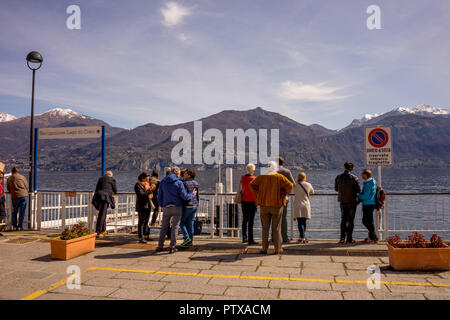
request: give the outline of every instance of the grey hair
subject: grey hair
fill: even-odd
[[[171,172],[177,175],[181,172],[180,168],[176,166],[172,166],[174,167],[171,167]]]

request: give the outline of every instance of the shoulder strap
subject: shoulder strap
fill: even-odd
[[[301,182],[299,182],[299,184],[305,192],[308,198],[310,198],[309,194],[305,187],[303,186]]]

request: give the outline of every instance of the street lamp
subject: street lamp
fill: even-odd
[[[30,136],[29,163],[30,167],[29,180],[29,191],[31,195],[30,200],[34,191],[34,158],[33,154],[34,138],[34,99],[35,77],[35,71],[39,69],[42,65],[43,59],[42,55],[38,51],[33,51],[28,54],[26,58],[27,62],[27,65],[32,72],[32,85],[31,108],[31,113]],[[29,228],[31,225],[31,206],[33,202],[29,201],[29,206],[28,222]]]

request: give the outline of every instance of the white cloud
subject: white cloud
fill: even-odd
[[[181,41],[183,41],[183,42],[188,40],[188,37],[183,33],[182,33],[178,35],[178,39]]]
[[[321,102],[324,101],[329,101],[346,98],[347,96],[338,95],[334,93],[340,90],[343,88],[327,86],[325,83],[313,84],[305,84],[301,82],[286,81],[280,84],[280,97],[286,100],[311,101]]]
[[[187,16],[192,15],[193,11],[193,9],[191,8],[185,7],[175,2],[167,2],[165,8],[164,6],[161,10],[164,19],[162,22],[165,26],[170,27],[172,27],[176,25],[181,23],[183,19]]]

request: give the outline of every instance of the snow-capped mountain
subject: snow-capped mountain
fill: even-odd
[[[86,119],[89,117],[80,114],[76,112],[71,109],[65,108],[54,108],[44,113],[37,115],[38,116],[58,117],[59,118],[69,118],[67,119],[76,118]]]
[[[445,108],[435,107],[427,105],[420,105],[412,108],[404,107],[399,107],[392,110],[388,112],[379,114],[368,114],[364,115],[361,119],[357,119],[353,120],[351,124],[342,130],[346,129],[366,125],[372,124],[390,116],[405,115],[412,114],[427,117],[450,117],[450,110]]]
[[[11,121],[16,119],[18,118],[14,116],[6,113],[0,112],[0,122],[6,122]]]

